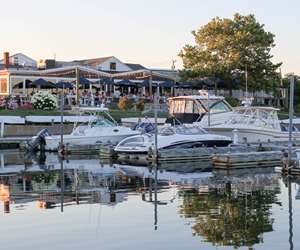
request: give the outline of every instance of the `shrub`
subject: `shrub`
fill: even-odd
[[[120,99],[118,103],[118,105],[119,109],[124,111],[127,110],[131,109],[133,106],[133,101],[131,100],[126,96],[125,96],[121,98]]]
[[[31,101],[34,108],[34,109],[45,110],[53,110],[57,108],[57,100],[55,96],[46,91],[40,91],[33,95]]]
[[[16,109],[18,108],[18,104],[17,101],[10,96],[8,95],[9,96],[1,97],[0,100],[0,109]]]
[[[26,110],[30,110],[34,108],[33,107],[32,103],[24,103],[24,104],[20,106],[20,109]]]
[[[144,107],[145,105],[143,100],[141,100],[137,102],[136,106],[137,110],[142,111],[144,110]]]

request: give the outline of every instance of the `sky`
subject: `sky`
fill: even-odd
[[[0,16],[1,29],[0,42],[0,53],[8,50],[11,54],[21,52],[35,59],[55,58],[59,60],[71,60],[110,56],[115,56],[124,62],[139,63],[145,66],[155,68],[170,68],[172,59],[176,59],[176,68],[182,68],[182,60],[177,56],[184,44],[193,44],[194,42],[191,31],[196,30],[210,21],[213,17],[230,18],[238,12],[244,15],[253,14],[260,23],[265,24],[265,29],[275,35],[276,47],[270,52],[274,55],[273,62],[283,62],[282,72],[300,74],[300,34],[298,28],[300,21],[300,1],[295,0],[180,0],[54,0],[0,0],[1,11]]]

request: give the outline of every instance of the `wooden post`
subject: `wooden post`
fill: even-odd
[[[23,86],[23,90],[22,93],[23,91],[23,96],[26,96],[26,78],[24,78],[23,80],[23,84],[22,88]]]
[[[151,99],[152,97],[152,93],[153,95],[152,90],[152,71],[150,71],[149,82],[149,95]]]

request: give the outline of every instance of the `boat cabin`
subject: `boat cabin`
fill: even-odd
[[[230,112],[233,110],[229,103],[225,101],[224,97],[212,95],[211,96],[205,95],[195,95],[191,96],[181,96],[170,98],[168,99],[169,111],[169,115],[177,120],[182,123],[191,123],[200,121],[204,115],[205,115],[209,112],[211,114],[215,114],[219,113]]]

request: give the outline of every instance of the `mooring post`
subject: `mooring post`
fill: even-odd
[[[293,123],[294,105],[294,77],[293,73],[290,77],[290,87],[289,104],[289,135],[288,152],[288,163],[290,167],[291,165],[292,147],[292,137]]]
[[[0,126],[0,137],[4,137],[4,128],[5,124],[4,121],[1,121]]]
[[[64,147],[63,143],[64,144],[63,138],[64,130],[64,83],[63,85],[60,101],[60,145],[59,149],[62,154],[66,153],[63,151],[65,151]]]

